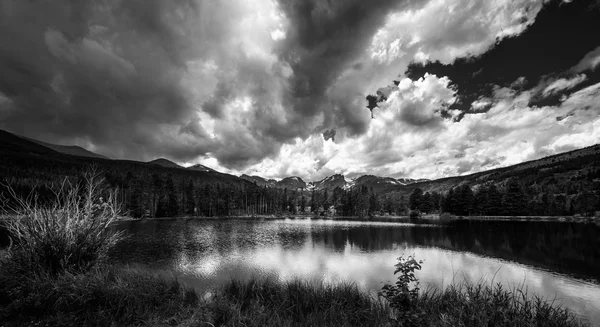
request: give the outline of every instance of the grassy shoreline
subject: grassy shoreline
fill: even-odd
[[[427,224],[460,220],[481,221],[520,221],[543,222],[562,222],[593,223],[600,224],[600,217],[559,216],[463,216],[465,217],[456,216],[449,220],[440,219],[436,213],[431,215],[424,215],[420,218],[414,219],[407,216],[375,216],[371,217],[345,216],[324,216],[302,215],[266,215],[244,216],[215,216],[211,217],[197,216],[162,217],[150,218],[137,218],[126,216],[122,216],[115,219],[116,222],[123,221],[130,221],[186,219],[198,219],[207,220],[230,219],[267,220],[296,219],[335,220],[382,221],[393,221],[405,223],[423,223]],[[0,215],[0,222],[4,221],[8,221],[14,218],[14,216],[6,215]]]
[[[315,285],[300,281],[281,283],[270,280],[231,281],[220,289],[209,299],[204,299],[175,279],[162,276],[144,268],[101,266],[84,273],[53,276],[33,272],[18,276],[6,274],[10,271],[3,270],[0,279],[0,320],[6,326],[107,326],[113,324],[120,326],[142,325],[147,326],[487,326],[568,326],[578,327],[586,325],[571,313],[555,304],[534,297],[529,299],[522,290],[505,290],[498,286],[479,284],[460,284],[451,286],[442,291],[432,290],[422,292],[408,311],[400,312],[389,305],[385,300],[367,295],[353,284]],[[398,317],[405,317],[402,325]]]
[[[210,217],[194,216],[144,218],[120,217],[117,221],[169,220],[176,219],[200,219],[207,220],[230,219],[244,219],[267,220],[296,219],[334,220],[349,220],[372,221],[394,221],[412,223],[427,223],[440,221],[439,215],[425,215],[417,219],[413,219],[408,216],[381,216],[365,217],[361,218],[356,216],[335,216],[331,217],[304,215],[289,215],[285,216],[267,215],[257,215],[253,216],[216,216]],[[600,217],[554,216],[465,216],[463,217],[455,217],[450,221],[461,220],[467,220],[476,221],[480,220],[503,221],[528,221],[551,222],[563,222],[600,223]]]

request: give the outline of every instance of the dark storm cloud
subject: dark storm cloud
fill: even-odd
[[[540,95],[533,98],[531,105],[554,105],[559,103],[563,92],[555,93],[551,96],[543,94],[544,89],[560,78],[570,79],[576,77],[576,73],[586,70],[587,79],[575,87],[569,89],[569,94],[600,81],[600,69],[590,72],[594,51],[598,46],[597,32],[600,28],[600,7],[594,6],[598,1],[575,0],[569,3],[553,0],[546,4],[537,16],[534,23],[524,32],[517,37],[505,39],[498,43],[489,51],[476,58],[470,57],[457,59],[454,63],[447,65],[437,62],[422,64],[412,63],[404,74],[411,79],[418,79],[426,73],[449,77],[458,90],[459,100],[451,108],[469,112],[481,111],[471,106],[473,102],[483,97],[491,97],[497,87],[511,87],[515,89],[532,88],[542,84],[538,91]],[[585,56],[589,60],[582,60]]]
[[[333,141],[335,141],[336,130],[334,129],[330,129],[332,130],[327,130],[322,134],[325,141],[327,141],[331,139]]]
[[[414,1],[381,0],[373,1],[352,0],[348,1],[329,1],[311,0],[307,1],[287,0],[279,0],[280,7],[290,21],[287,37],[282,43],[279,51],[281,59],[288,62],[293,71],[293,76],[289,82],[289,100],[298,118],[312,117],[322,112],[326,115],[323,128],[335,122],[348,129],[350,135],[363,134],[367,129],[368,121],[362,117],[364,113],[364,95],[347,94],[348,89],[343,88],[337,91],[345,96],[327,93],[332,85],[346,68],[359,69],[362,64],[354,62],[368,46],[373,35],[382,24],[389,13],[411,5]],[[423,6],[427,1],[420,1]]]
[[[192,116],[189,95],[181,86],[186,69],[185,61],[203,50],[187,40],[191,37],[188,27],[194,23],[198,7],[191,1],[168,2],[164,1],[76,1],[62,2],[40,1],[2,1],[0,6],[0,92],[10,99],[11,107],[0,107],[0,127],[32,137],[54,142],[93,144],[97,151],[115,157],[146,159],[161,155],[185,160],[210,151],[213,146]],[[183,139],[171,127],[179,127],[182,133],[195,137]]]
[[[364,95],[358,91],[355,84],[339,83],[344,71],[360,69],[361,65],[354,62],[363,55],[377,29],[384,23],[386,15],[412,3],[411,1],[382,0],[368,3],[361,1],[326,2],[314,0],[308,1],[294,1],[280,0],[277,7],[286,19],[285,38],[275,44],[276,63],[270,63],[233,51],[228,62],[217,60],[218,65],[229,67],[219,74],[217,87],[202,105],[202,110],[215,118],[227,123],[216,122],[215,130],[219,144],[224,145],[211,152],[221,164],[229,168],[239,169],[258,162],[266,157],[275,157],[283,143],[293,144],[297,138],[305,139],[312,135],[336,128],[344,130],[346,135],[359,135],[367,130],[369,120],[364,111]],[[250,112],[226,109],[234,102],[243,97],[251,97]]]

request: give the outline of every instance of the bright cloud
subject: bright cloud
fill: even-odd
[[[586,80],[587,76],[585,74],[581,74],[569,79],[565,78],[561,78],[554,81],[547,86],[542,93],[546,96],[565,90],[568,90],[573,88],[581,83]]]
[[[372,58],[381,62],[390,63],[402,59],[406,56],[422,61],[426,58],[448,63],[459,57],[478,55],[485,51],[501,38],[518,35],[533,23],[537,12],[541,9],[542,1],[532,0],[471,1],[465,0],[431,0],[420,10],[405,11],[392,14],[387,19],[385,24],[374,37],[371,47],[371,54]]]
[[[519,72],[505,85],[492,78],[482,82],[492,93],[476,94],[465,103],[469,113],[452,109],[464,99],[459,94],[462,86],[447,73],[421,74],[414,81],[402,75],[411,62],[452,64],[459,58],[474,60],[534,27],[537,17],[547,2],[540,0],[449,0],[403,1],[390,0],[325,2],[319,0],[183,1],[80,1],[57,4],[4,0],[0,6],[0,128],[47,141],[66,144],[79,144],[114,158],[149,160],[162,156],[185,164],[202,163],[224,172],[257,174],[274,179],[294,175],[313,181],[338,172],[352,176],[365,173],[401,177],[430,178],[467,173],[536,158],[546,154],[598,142],[598,84],[594,74],[600,62],[600,47],[588,47],[558,75],[540,71],[534,77]],[[545,96],[563,95],[562,103],[550,106],[530,106],[530,102],[541,94]],[[381,100],[372,120],[364,97],[376,90]],[[486,74],[469,74],[460,82]],[[547,76],[570,76],[550,80]]]

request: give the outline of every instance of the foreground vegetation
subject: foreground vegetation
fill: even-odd
[[[233,281],[218,290],[210,300],[204,300],[193,290],[186,288],[174,279],[158,275],[145,269],[126,267],[98,267],[84,273],[76,274],[67,273],[56,276],[34,273],[23,275],[9,275],[5,268],[0,276],[0,320],[7,326],[126,326],[130,325],[171,326],[558,326],[585,326],[570,313],[540,299],[529,300],[521,290],[506,290],[499,286],[462,284],[451,286],[447,290],[423,292],[409,303],[404,312],[394,307],[389,302],[369,296],[352,284],[330,285],[315,285],[300,281],[281,284],[270,280]]]
[[[6,326],[118,326],[139,325],[162,326],[585,326],[573,314],[554,303],[527,294],[521,289],[506,290],[499,285],[475,284],[455,284],[443,290],[420,290],[415,273],[423,264],[411,257],[399,259],[395,272],[398,276],[396,284],[385,285],[378,296],[366,294],[354,284],[316,285],[303,281],[280,283],[270,280],[233,281],[213,291],[213,296],[207,298],[179,283],[175,278],[139,267],[115,267],[106,263],[107,252],[122,237],[106,227],[119,215],[111,198],[99,199],[103,191],[95,173],[90,172],[82,185],[67,185],[56,193],[56,202],[49,206],[36,206],[34,197],[18,201],[20,206],[14,210],[19,218],[8,223],[9,232],[14,243],[0,255],[0,320]]]

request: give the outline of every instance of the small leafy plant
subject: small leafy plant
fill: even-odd
[[[413,254],[407,257],[400,256],[395,267],[394,275],[399,274],[395,284],[385,284],[380,292],[380,296],[384,297],[388,302],[391,308],[394,309],[395,315],[394,320],[401,326],[418,326],[422,325],[424,313],[418,308],[417,303],[420,289],[418,280],[415,275],[415,272],[421,269],[423,262],[422,260],[417,261]]]

